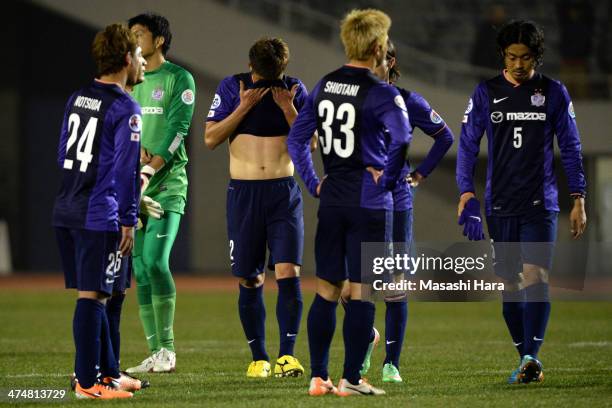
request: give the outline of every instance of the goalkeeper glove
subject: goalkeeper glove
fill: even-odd
[[[140,205],[140,214],[156,219],[161,219],[161,217],[164,213],[162,206],[158,202],[147,196],[143,196]]]
[[[459,218],[458,225],[464,225],[463,235],[472,241],[484,240],[482,220],[480,213],[480,202],[475,198],[470,198],[467,202]]]
[[[144,192],[145,192],[149,184],[150,180],[156,172],[156,170],[152,167],[148,165],[146,165],[141,168],[140,174],[141,186],[141,197],[144,196]]]

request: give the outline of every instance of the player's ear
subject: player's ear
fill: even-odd
[[[161,35],[155,38],[155,47],[156,49],[162,47],[162,46],[165,42],[165,38]]]
[[[131,51],[129,52],[127,52],[125,58],[125,65],[129,67],[131,65],[132,65],[133,56]]]

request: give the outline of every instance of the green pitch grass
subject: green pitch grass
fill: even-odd
[[[508,386],[504,381],[518,361],[502,320],[499,303],[411,303],[407,335],[400,365],[405,383],[384,386],[388,396],[378,398],[366,397],[340,398],[335,396],[307,397],[307,378],[253,380],[244,377],[250,356],[236,313],[236,294],[228,291],[179,292],[175,330],[178,361],[176,374],[148,374],[152,387],[136,394],[132,400],[102,403],[106,405],[138,406],[305,407],[336,406],[340,407],[475,406],[604,406],[612,404],[612,303],[554,303],[546,341],[540,356],[545,366],[545,383],[537,385]],[[74,302],[74,292],[52,290],[39,292],[0,289],[0,388],[4,392],[11,388],[68,389],[68,375],[72,372],[73,350],[71,324]],[[137,316],[135,293],[133,289],[126,300],[122,324],[122,364],[124,368],[140,362],[146,355],[145,343]],[[330,372],[335,382],[340,377],[343,354],[341,326],[343,311],[339,306],[337,329],[332,348]],[[274,292],[266,292],[268,318],[268,352],[275,357],[278,347]],[[304,366],[309,367],[305,315],[312,300],[312,293],[306,293],[303,323],[296,350]],[[367,377],[376,385],[381,385],[380,376],[384,348],[382,340],[373,357],[373,367]],[[378,305],[377,327],[384,331],[384,305]],[[71,396],[67,401],[44,404],[57,406],[84,404]],[[41,402],[19,404],[19,406],[41,406]]]

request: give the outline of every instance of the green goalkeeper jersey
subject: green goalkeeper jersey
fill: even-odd
[[[165,210],[183,213],[186,199],[188,182],[186,171],[186,165],[188,160],[184,143],[184,139],[188,134],[194,109],[195,95],[195,84],[192,76],[187,70],[166,60],[158,69],[150,72],[145,72],[145,82],[134,87],[132,95],[141,106],[143,122],[142,127],[141,146],[152,154],[161,156],[166,163],[151,179],[147,189],[144,193],[160,203]]]

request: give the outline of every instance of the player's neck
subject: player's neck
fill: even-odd
[[[376,61],[374,57],[369,58],[371,59],[365,60],[358,60],[352,59],[346,64],[345,65],[353,67],[364,68],[366,68],[373,72],[374,72],[375,69],[377,65],[376,66]]]
[[[145,68],[146,72],[151,72],[159,68],[166,60],[162,53],[161,52],[157,52],[152,54],[146,58],[147,64]]]
[[[111,84],[115,84],[124,90],[126,89],[127,77],[127,73],[122,71],[122,72],[105,75],[103,75],[96,79],[98,81],[104,83]]]

